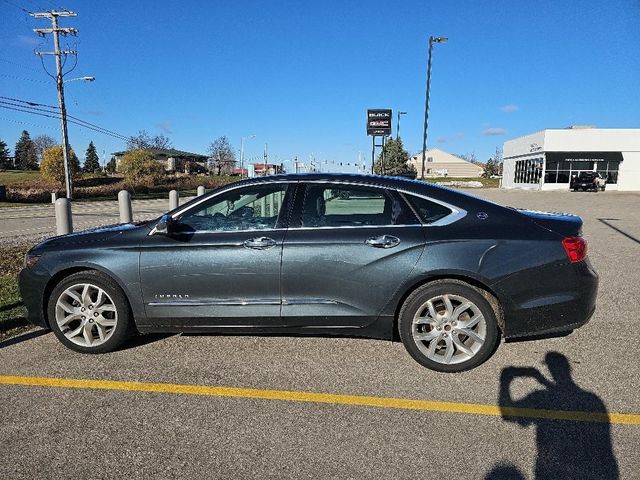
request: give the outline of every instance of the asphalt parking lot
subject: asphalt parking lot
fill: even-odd
[[[426,370],[411,359],[401,344],[351,338],[219,336],[141,336],[119,351],[103,355],[80,355],[63,348],[50,333],[37,331],[0,343],[0,478],[458,478],[463,479],[540,478],[640,478],[640,364],[638,360],[640,292],[640,194],[616,192],[588,193],[483,190],[473,193],[505,205],[581,214],[591,261],[601,278],[597,312],[589,324],[564,338],[502,344],[494,356],[479,368],[458,375],[440,374]],[[534,373],[550,380],[544,386],[533,378]]]

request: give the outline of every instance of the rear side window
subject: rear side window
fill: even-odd
[[[307,185],[302,218],[302,227],[323,227],[405,225],[413,225],[419,223],[412,211],[400,197],[382,189],[354,186],[324,185]]]
[[[421,220],[425,224],[431,224],[451,214],[452,213],[451,209],[440,204],[423,198],[405,194],[405,197],[418,214]]]

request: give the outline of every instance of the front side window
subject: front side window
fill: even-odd
[[[288,184],[273,184],[271,185],[258,185],[229,191],[216,196],[184,213],[178,220],[180,230],[187,231],[221,231],[262,230],[276,228],[279,213],[282,207]]]
[[[307,185],[302,218],[302,227],[347,227],[360,226],[411,225],[419,223],[412,211],[400,197],[382,189],[356,186],[328,185]]]

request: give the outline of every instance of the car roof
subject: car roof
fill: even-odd
[[[430,197],[455,205],[467,208],[472,204],[479,206],[479,204],[497,206],[496,204],[468,193],[431,183],[397,176],[384,176],[369,174],[341,173],[325,173],[315,172],[313,173],[296,173],[271,175],[243,180],[241,184],[248,185],[254,183],[285,181],[298,182],[323,181],[341,183],[355,183],[397,189],[407,192]]]

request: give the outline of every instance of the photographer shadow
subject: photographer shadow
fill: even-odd
[[[544,359],[553,380],[548,379],[536,368],[509,367],[502,370],[500,382],[499,402],[503,420],[517,424],[523,427],[536,426],[537,457],[535,468],[535,479],[573,479],[588,480],[619,479],[618,465],[612,447],[610,425],[606,420],[601,422],[555,420],[522,416],[512,408],[573,411],[583,411],[604,414],[606,419],[607,410],[603,401],[594,393],[581,389],[572,379],[571,368],[567,357],[557,352],[549,352]],[[532,378],[539,382],[542,388],[538,389],[521,399],[512,398],[510,390],[511,384],[517,378]],[[526,478],[513,465],[499,464],[484,479],[497,480],[503,478],[522,479]]]

